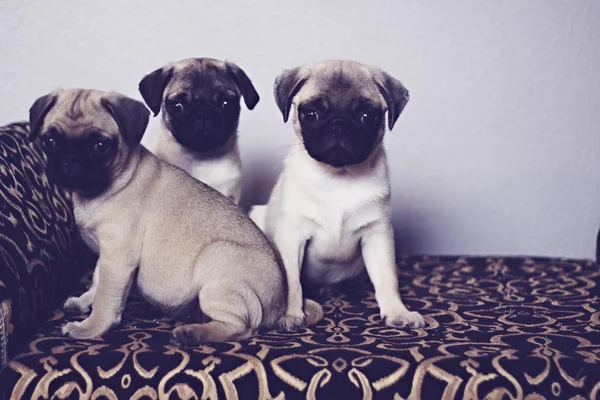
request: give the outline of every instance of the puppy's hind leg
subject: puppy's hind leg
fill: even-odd
[[[248,299],[240,289],[240,285],[235,287],[230,282],[212,282],[201,289],[199,294],[200,304],[203,314],[213,320],[207,323],[189,324],[180,326],[174,329],[171,339],[171,343],[186,347],[195,346],[207,342],[222,342],[240,340],[251,336],[253,332],[248,323],[248,301],[252,302],[252,298]],[[260,304],[251,306],[260,308]]]

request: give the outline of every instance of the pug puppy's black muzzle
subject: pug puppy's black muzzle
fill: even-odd
[[[63,177],[75,177],[83,175],[86,171],[83,164],[83,161],[77,153],[77,152],[73,150],[63,152],[59,153],[56,157],[56,162]]]
[[[54,183],[69,189],[78,189],[84,181],[85,176],[87,172],[86,163],[84,159],[78,154],[76,150],[71,149],[57,150],[54,154],[49,155],[47,173],[49,180]]]
[[[360,163],[366,160],[373,148],[375,135],[370,135],[357,123],[352,118],[336,116],[333,116],[323,121],[311,130],[304,126],[302,132],[304,139],[304,144],[310,156],[316,160],[334,167],[339,168]]]
[[[109,186],[110,182],[110,171],[102,168],[102,164],[94,168],[95,163],[84,154],[77,150],[68,148],[66,149],[57,151],[48,157],[47,174],[49,181],[68,190],[75,191],[85,196],[91,196],[99,194]]]
[[[234,131],[224,129],[224,115],[222,109],[210,104],[199,104],[187,111],[183,117],[173,122],[173,135],[178,142],[187,147],[197,151],[204,152],[212,150],[225,144],[229,140]]]

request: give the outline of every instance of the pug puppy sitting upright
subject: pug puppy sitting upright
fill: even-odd
[[[237,138],[237,134],[240,112],[240,97],[242,97],[248,109],[252,110],[259,101],[259,96],[250,80],[244,71],[234,63],[207,58],[192,58],[173,63],[158,69],[144,77],[139,84],[139,90],[144,100],[155,116],[162,110],[162,120],[161,129],[151,151],[160,158],[187,171],[190,175],[214,188],[239,205],[241,195],[241,164]]]
[[[388,128],[392,129],[409,98],[408,91],[399,81],[378,68],[351,61],[334,60],[284,71],[275,81],[274,89],[276,102],[286,123],[293,105],[295,110],[293,123],[298,143],[286,158],[284,167],[267,205],[254,207],[249,215],[275,244],[282,255],[288,280],[288,309],[281,323],[290,330],[304,324],[302,283],[310,287],[334,285],[363,271],[365,267],[375,290],[376,300],[387,325],[397,327],[422,327],[425,321],[419,313],[407,309],[399,295],[391,214],[389,174],[383,142],[386,112]]]
[[[286,305],[286,282],[279,254],[262,233],[239,208],[212,188],[196,180],[180,169],[157,158],[139,144],[149,121],[149,112],[142,103],[119,94],[77,89],[59,91],[40,97],[30,109],[31,140],[40,139],[47,155],[47,177],[54,183],[72,192],[76,222],[85,241],[99,256],[95,271],[91,315],[81,322],[69,322],[63,328],[63,333],[75,338],[92,338],[103,334],[120,321],[131,284],[136,281],[142,295],[168,312],[176,312],[198,302],[202,312],[211,322],[182,325],[173,331],[173,341],[178,344],[193,345],[203,342],[235,340],[250,336],[257,328],[273,326],[284,313]],[[72,303],[81,307],[80,298]]]

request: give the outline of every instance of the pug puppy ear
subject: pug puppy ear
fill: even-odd
[[[396,122],[407,103],[409,99],[409,91],[403,86],[401,82],[382,70],[376,69],[374,76],[375,82],[387,105],[388,126],[389,130],[392,130]]]
[[[288,121],[293,99],[298,92],[302,87],[308,78],[301,73],[301,68],[295,68],[293,69],[286,70],[277,77],[274,84],[274,92],[276,103],[282,113],[284,122]]]
[[[58,97],[58,93],[51,93],[41,97],[36,100],[29,110],[30,132],[28,139],[31,141],[35,140],[39,135],[43,126],[44,120],[46,116],[56,103]]]
[[[227,71],[231,74],[236,83],[239,88],[244,99],[244,101],[248,109],[252,111],[260,99],[259,95],[256,90],[251,81],[246,74],[240,67],[235,64],[231,62],[226,61],[225,63]]]
[[[116,122],[119,128],[120,133],[127,144],[131,147],[133,147],[139,144],[148,125],[150,113],[143,103],[119,94],[109,94],[101,99],[102,106],[109,112]]]
[[[147,75],[140,81],[138,88],[144,100],[155,116],[160,112],[163,93],[171,78],[173,73],[173,67],[164,67],[158,69]]]

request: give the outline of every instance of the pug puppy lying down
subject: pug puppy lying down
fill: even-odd
[[[409,98],[408,91],[399,81],[378,68],[351,61],[334,60],[284,71],[276,80],[274,89],[276,102],[286,123],[293,105],[295,112],[293,122],[297,143],[284,161],[284,168],[274,188],[267,205],[254,207],[249,215],[275,244],[281,253],[287,274],[289,288],[287,310],[282,324],[291,330],[306,323],[303,308],[303,285],[327,287],[357,275],[366,268],[374,288],[381,315],[387,325],[397,327],[422,327],[425,319],[417,312],[408,310],[400,298],[395,258],[393,230],[391,225],[390,180],[383,140],[387,112],[387,126],[392,129]]]
[[[73,338],[92,338],[103,334],[119,323],[131,285],[135,280],[143,296],[166,311],[174,313],[196,302],[210,322],[182,325],[173,331],[173,342],[182,345],[194,345],[202,342],[235,340],[251,336],[257,328],[275,326],[285,311],[287,287],[279,254],[262,233],[239,208],[212,188],[196,180],[183,171],[157,158],[139,144],[149,121],[149,112],[142,103],[119,94],[77,89],[59,91],[40,97],[30,108],[31,140],[41,140],[48,158],[47,173],[49,180],[72,192],[75,217],[84,240],[99,256],[95,271],[97,286],[90,315],[84,321],[67,323],[61,330]]]

